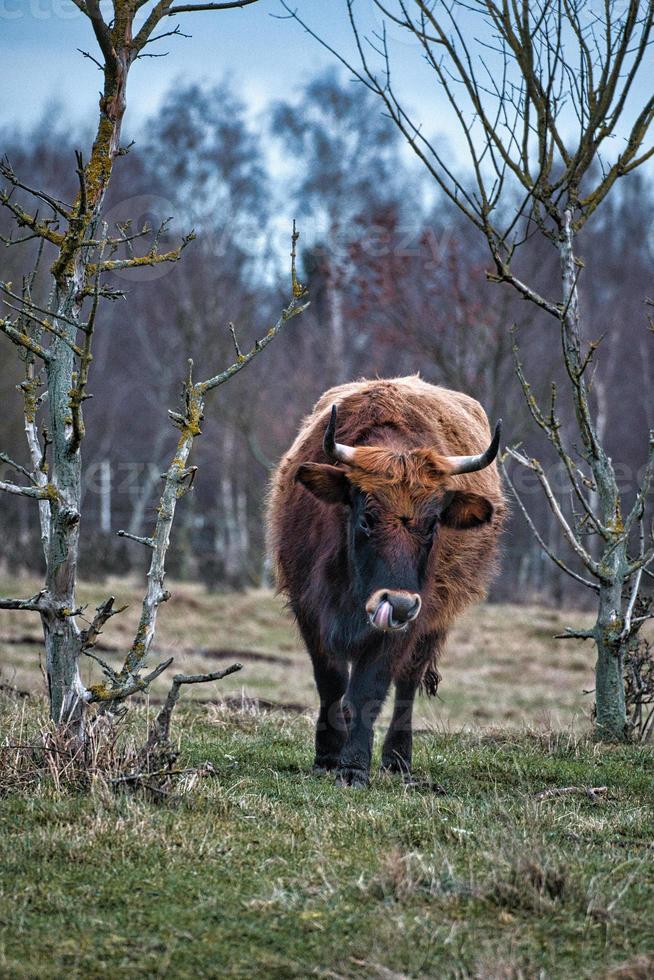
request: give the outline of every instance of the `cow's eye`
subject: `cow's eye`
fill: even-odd
[[[365,514],[360,517],[359,523],[359,530],[367,536],[369,536],[371,532],[371,526],[368,518]]]

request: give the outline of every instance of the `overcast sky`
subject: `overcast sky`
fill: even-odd
[[[249,107],[253,121],[259,117],[270,100],[293,99],[303,84],[319,70],[336,63],[336,59],[284,14],[280,0],[263,0],[243,9],[179,15],[180,27],[192,38],[170,37],[153,46],[152,52],[170,51],[168,57],[140,60],[130,73],[127,116],[123,132],[139,144],[139,130],[146,116],[156,109],[166,89],[176,80],[213,83],[227,78]],[[94,119],[101,78],[98,68],[78,52],[78,48],[98,53],[91,26],[71,0],[0,0],[0,124],[28,126],[40,118],[56,100],[62,105],[73,129]],[[446,156],[460,167],[468,166],[466,147],[457,123],[415,41],[393,25],[388,23],[394,86],[413,119],[422,125],[425,134],[447,144]],[[356,64],[357,58],[344,0],[292,0],[299,14],[326,40]],[[380,17],[374,0],[356,0],[355,11],[364,36],[380,30]],[[468,37],[476,37],[481,28],[478,20],[467,13],[464,5],[456,20]],[[111,0],[100,0],[108,19],[111,9]],[[643,92],[639,88],[628,104],[635,100],[639,109]],[[177,22],[171,17],[159,29],[170,30]],[[617,150],[626,133],[619,132],[612,148]],[[494,53],[484,51],[492,71]],[[564,134],[568,126],[564,117],[562,122]],[[151,10],[152,0],[143,9]]]
[[[192,38],[167,38],[151,50],[170,51],[169,57],[139,61],[130,74],[128,128],[131,136],[143,118],[155,108],[171,81],[180,76],[187,81],[219,81],[227,75],[256,114],[270,98],[289,98],[316,70],[334,63],[334,58],[291,21],[274,17],[283,13],[279,0],[261,0],[249,8],[179,15],[179,24]],[[96,105],[101,73],[76,50],[97,51],[90,24],[70,0],[0,0],[0,123],[30,124],[41,116],[54,99],[63,103],[73,122],[90,119]],[[296,10],[338,49],[353,55],[351,33],[341,0],[296,0]],[[395,53],[402,89],[411,102],[425,108],[425,84],[417,51],[397,32]],[[359,18],[365,30],[379,25],[372,0],[358,0]],[[434,128],[440,128],[435,104],[426,110]],[[171,18],[165,25],[169,30],[176,22]],[[108,15],[110,4],[102,3]],[[448,120],[441,121],[447,130]]]

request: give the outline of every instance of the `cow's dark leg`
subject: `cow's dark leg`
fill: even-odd
[[[316,726],[315,739],[315,752],[314,771],[321,772],[337,768],[342,748],[347,735],[347,725],[343,710],[342,699],[347,687],[348,679],[348,665],[332,662],[322,655],[312,655],[314,674],[320,698],[320,710]]]
[[[425,684],[429,693],[435,695],[438,681],[438,673],[435,668],[434,663],[444,639],[441,633],[433,633],[425,636],[418,642],[412,658],[403,675],[396,682],[394,709],[392,719],[383,746],[381,768],[387,771],[401,773],[408,778],[411,772],[413,739],[412,726],[412,718],[415,695],[427,668],[430,672]]]
[[[412,733],[412,715],[415,696],[419,683],[419,678],[414,677],[408,680],[398,679],[396,685],[394,707],[392,719],[383,744],[381,768],[390,772],[401,773],[408,777],[411,771],[413,738]]]
[[[348,736],[342,751],[337,774],[337,783],[360,788],[368,784],[373,740],[373,727],[389,689],[391,678],[390,662],[386,653],[361,657],[353,666],[345,700],[349,718],[349,727]]]

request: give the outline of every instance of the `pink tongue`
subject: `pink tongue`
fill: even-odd
[[[374,616],[374,622],[377,627],[386,629],[385,628],[389,628],[392,609],[391,605],[386,599],[379,604]]]

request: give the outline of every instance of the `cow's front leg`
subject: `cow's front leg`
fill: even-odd
[[[435,667],[435,663],[444,638],[442,633],[431,633],[424,636],[418,641],[411,662],[406,669],[405,675],[397,679],[393,716],[383,746],[381,768],[390,772],[401,773],[408,781],[411,773],[413,739],[412,730],[412,718],[415,695],[426,670],[430,670],[428,692],[435,695],[439,675]]]
[[[393,716],[383,745],[382,754],[381,769],[389,772],[400,773],[406,778],[410,778],[412,759],[412,715],[415,696],[419,682],[419,678],[397,680],[396,686]]]
[[[349,717],[349,727],[348,736],[342,750],[336,777],[336,784],[358,788],[368,786],[372,751],[374,723],[380,711],[389,689],[391,677],[389,658],[386,654],[363,656],[354,664],[345,698],[346,711]]]
[[[320,709],[316,726],[314,772],[319,773],[335,769],[338,765],[342,748],[347,735],[347,723],[343,712],[342,701],[348,682],[348,669],[346,664],[330,662],[324,654],[312,654],[315,678],[320,698]]]

